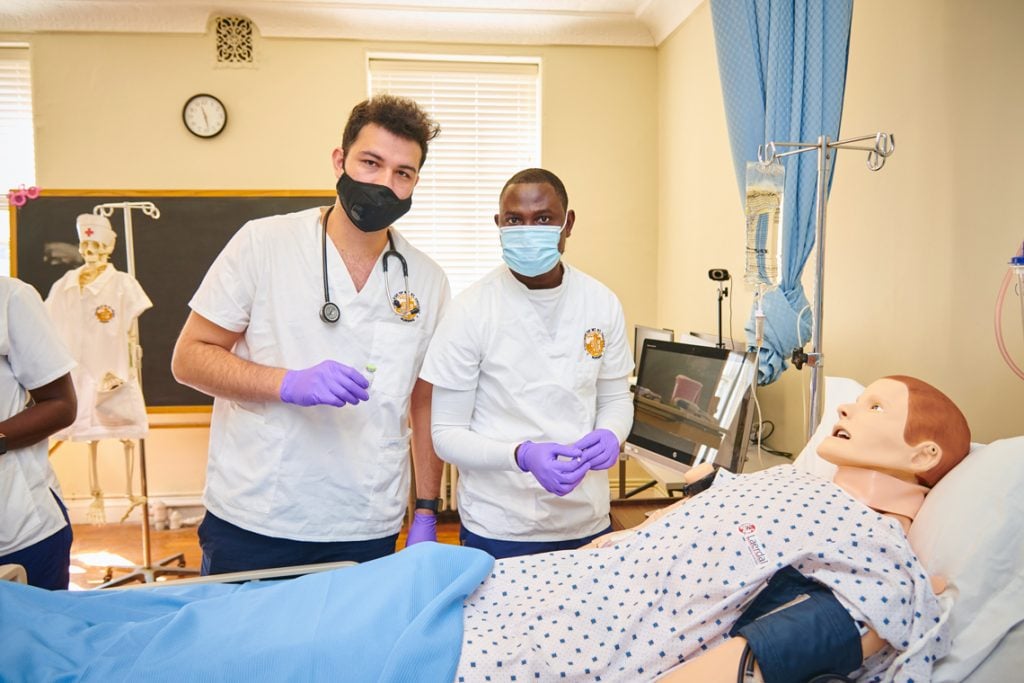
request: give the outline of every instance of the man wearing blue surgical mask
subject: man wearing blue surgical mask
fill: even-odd
[[[633,411],[627,380],[632,368],[621,304],[607,287],[561,260],[576,220],[562,181],[550,171],[535,168],[518,172],[503,186],[496,218],[504,263],[457,297],[434,333],[420,377],[433,386],[432,433],[438,456],[458,467],[458,495],[462,543],[504,557],[579,547],[610,528],[608,470],[617,462],[621,444],[631,427]]]

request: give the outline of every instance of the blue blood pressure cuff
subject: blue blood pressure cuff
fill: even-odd
[[[792,567],[785,567],[777,572],[741,616],[730,632],[730,636],[740,635],[747,640],[766,683],[805,681],[823,674],[848,674],[862,665],[861,633],[855,621],[828,588],[804,576]]]

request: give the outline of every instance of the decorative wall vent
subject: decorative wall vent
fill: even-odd
[[[250,20],[240,17],[218,17],[215,19],[216,31],[217,64],[226,66],[235,65],[254,65],[254,57],[253,25]]]

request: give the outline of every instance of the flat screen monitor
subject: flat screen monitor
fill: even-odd
[[[638,374],[640,366],[642,349],[644,341],[648,339],[652,339],[671,342],[674,341],[674,331],[671,329],[650,327],[642,325],[635,325],[634,348],[634,374]]]
[[[653,461],[656,465],[681,473],[696,465],[707,462],[735,471],[742,467],[748,443],[752,412],[749,408],[750,393],[755,374],[754,354],[711,347],[648,339],[643,342],[641,358],[634,395],[634,422],[626,443],[626,452],[642,462]]]

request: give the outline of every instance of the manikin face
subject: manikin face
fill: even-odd
[[[80,241],[79,250],[86,264],[93,265],[100,263],[106,263],[112,250],[100,242],[93,240]]]
[[[908,416],[909,392],[905,384],[894,379],[880,379],[869,385],[854,403],[841,405],[838,410],[839,418],[833,429],[831,436],[822,441],[817,450],[820,456],[836,465],[876,470],[907,481],[914,481],[916,474],[927,470],[937,462],[938,452],[934,442],[910,445],[904,441],[904,432]]]
[[[399,199],[406,199],[411,195],[419,179],[419,166],[422,159],[422,151],[418,143],[412,140],[397,136],[377,124],[369,123],[362,128],[346,153],[340,148],[335,149],[332,155],[336,179],[343,171],[355,180],[389,187]]]

